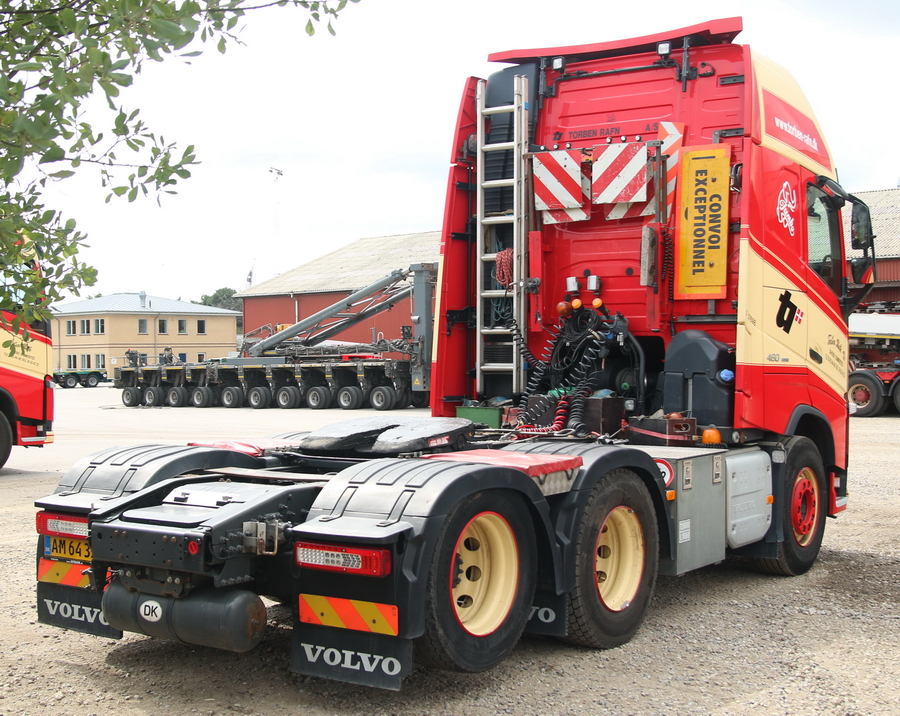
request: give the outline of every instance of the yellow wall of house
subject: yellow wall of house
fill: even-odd
[[[103,313],[60,315],[53,320],[53,370],[65,370],[69,368],[68,356],[75,356],[75,369],[83,369],[83,356],[90,356],[90,369],[104,367],[111,374],[114,367],[128,365],[124,354],[128,349],[147,354],[148,363],[154,364],[166,347],[171,347],[176,358],[185,353],[186,362],[197,362],[203,353],[206,359],[227,357],[229,353],[236,350],[237,316],[230,315],[146,313],[137,314]],[[67,321],[74,321],[75,336],[67,332]],[[89,333],[82,333],[83,320],[89,321]],[[205,333],[198,332],[198,321],[205,321]],[[141,319],[146,321],[146,333],[139,333]],[[103,332],[97,334],[97,319],[103,321]],[[103,356],[104,366],[97,366],[97,356]],[[160,320],[165,321],[166,332],[160,332]],[[184,321],[184,333],[179,332],[179,321]]]

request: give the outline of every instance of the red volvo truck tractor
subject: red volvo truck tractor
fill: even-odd
[[[677,575],[739,555],[763,572],[795,576],[813,567],[828,517],[837,515],[847,504],[847,317],[866,293],[849,294],[847,274],[873,276],[874,258],[868,208],[837,185],[833,162],[811,108],[789,73],[735,42],[742,21],[734,17],[637,39],[494,54],[505,69],[466,84],[453,141],[435,314],[430,419],[388,414],[260,441],[116,448],[84,458],[63,477],[56,493],[37,501],[39,621],[112,638],[129,632],[237,651],[249,650],[264,637],[267,598],[290,606],[294,616],[290,669],[299,673],[397,690],[416,663],[465,672],[488,670],[509,654],[523,633],[549,635],[576,644],[607,649],[629,641],[645,617],[658,575]],[[845,255],[840,212],[852,211],[853,256]]]

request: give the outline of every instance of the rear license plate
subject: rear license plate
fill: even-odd
[[[48,558],[89,562],[92,558],[92,554],[90,546],[87,540],[59,537],[44,536],[44,556]]]

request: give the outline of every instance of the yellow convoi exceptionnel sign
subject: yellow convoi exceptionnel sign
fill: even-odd
[[[681,210],[678,215],[676,238],[676,284],[675,297],[683,299],[698,298],[712,299],[725,297],[728,257],[728,226],[729,176],[731,147],[725,143],[692,148],[684,152],[682,160],[680,200]]]

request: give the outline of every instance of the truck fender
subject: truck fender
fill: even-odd
[[[394,586],[393,598],[401,613],[399,637],[410,639],[423,635],[425,627],[425,593],[428,570],[439,535],[448,514],[461,500],[480,491],[503,490],[519,494],[530,511],[535,527],[540,553],[541,545],[553,551],[553,560],[558,561],[558,546],[552,536],[549,505],[534,481],[518,469],[473,463],[391,458],[370,461],[353,466],[334,476],[317,497],[306,521],[293,529],[293,539],[375,545],[402,543],[393,572]]]
[[[65,505],[66,509],[90,511],[92,503],[101,498],[113,498],[136,492],[146,487],[186,473],[223,467],[260,468],[265,466],[264,461],[241,452],[219,448],[147,444],[127,447],[116,447],[100,451],[81,459],[62,476],[53,495],[42,500],[37,506],[52,508]]]
[[[533,452],[582,456],[583,465],[576,476],[570,491],[551,500],[551,521],[560,546],[561,559],[556,566],[556,577],[557,589],[562,593],[570,591],[574,587],[575,563],[575,545],[571,537],[575,533],[584,508],[594,487],[604,475],[617,468],[629,469],[636,473],[646,485],[653,501],[657,520],[661,556],[668,555],[671,559],[675,559],[676,533],[675,521],[667,508],[665,480],[653,459],[644,451],[619,445],[598,445],[546,441],[513,444],[503,449],[524,452]]]
[[[833,433],[829,421],[822,412],[808,405],[800,405],[795,408],[782,435],[791,436],[804,436],[812,440],[816,447],[827,471],[829,467],[837,465]]]

